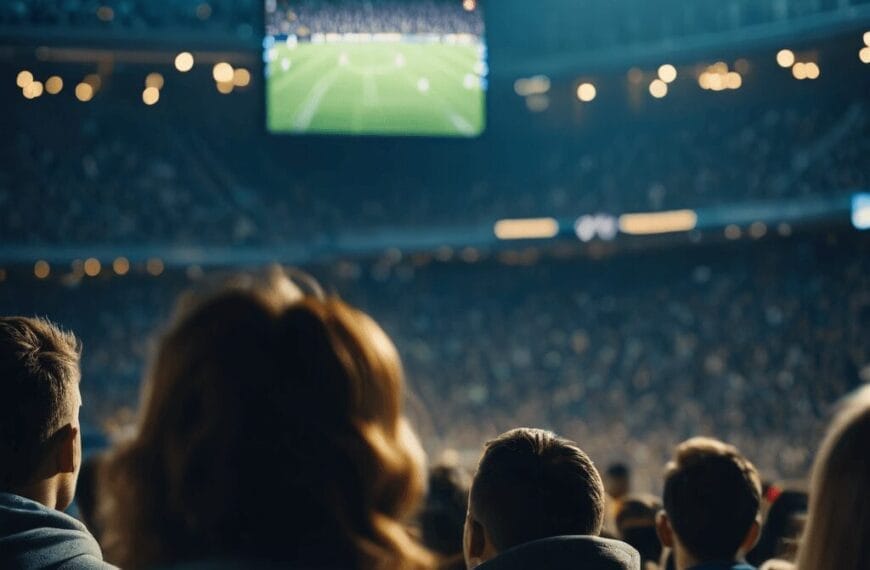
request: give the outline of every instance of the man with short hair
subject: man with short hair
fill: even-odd
[[[675,457],[666,468],[663,500],[664,508],[657,519],[657,529],[662,543],[674,551],[677,570],[754,570],[745,560],[745,555],[757,542],[760,526],[761,484],[757,469],[735,447],[711,438],[693,438],[679,445],[676,450]]]
[[[96,569],[112,567],[103,562],[99,545],[82,524],[62,512],[73,501],[81,460],[81,438],[79,422],[80,396],[79,343],[73,334],[61,330],[46,320],[21,317],[0,317],[0,568],[30,569],[43,568]]]
[[[639,555],[633,548],[621,542],[597,538],[602,526],[604,507],[604,491],[600,475],[590,459],[575,443],[540,429],[520,428],[508,432],[487,443],[471,487],[464,536],[464,550],[467,567],[494,570],[529,568],[546,568],[554,570],[580,567],[590,570],[622,570],[639,568]]]

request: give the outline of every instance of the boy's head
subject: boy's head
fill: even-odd
[[[0,430],[0,491],[12,492],[47,503],[51,507],[65,509],[72,500],[81,459],[81,446],[79,424],[79,409],[81,405],[79,360],[80,344],[73,334],[61,330],[47,320],[22,317],[0,317]]]
[[[735,447],[710,438],[693,438],[678,446],[673,460],[667,465],[663,497],[664,511],[658,522],[658,530],[663,543],[678,550],[682,550],[697,563],[715,560],[731,561],[738,558],[754,545],[758,536],[761,499],[761,483],[757,470]]]
[[[538,539],[567,535],[598,535],[602,526],[604,506],[604,491],[600,475],[590,459],[575,443],[540,429],[521,428],[510,431],[487,443],[471,488],[465,531],[465,555],[469,566],[489,559],[507,549]]]

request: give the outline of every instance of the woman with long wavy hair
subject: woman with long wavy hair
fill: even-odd
[[[802,570],[867,570],[870,566],[870,386],[866,386],[850,398],[833,421],[817,455],[813,470],[807,523],[797,556],[797,569]]]
[[[128,569],[204,563],[221,567],[259,567],[383,569],[425,568],[434,564],[431,555],[412,537],[405,525],[425,491],[424,454],[403,413],[403,375],[397,351],[385,332],[367,315],[330,296],[304,294],[281,273],[260,284],[229,287],[204,299],[183,303],[178,316],[162,338],[144,388],[141,417],[134,438],[114,452],[103,473],[105,546],[110,560]]]

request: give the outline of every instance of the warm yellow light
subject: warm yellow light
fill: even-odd
[[[494,233],[498,239],[506,240],[527,239],[542,239],[553,238],[558,234],[559,228],[557,220],[553,218],[530,218],[526,219],[507,219],[498,221],[494,227]]]
[[[729,89],[739,89],[742,85],[742,78],[740,74],[732,71],[728,73],[725,77],[725,86]]]
[[[149,106],[156,104],[159,101],[160,95],[159,89],[155,87],[147,87],[142,94],[142,99],[145,104]]]
[[[650,94],[655,98],[659,99],[665,97],[668,92],[668,86],[665,82],[660,79],[656,79],[650,83],[649,90]]]
[[[866,64],[870,64],[870,47],[863,47],[859,52],[859,57],[862,62]]]
[[[245,87],[249,85],[251,80],[251,74],[247,69],[243,68],[239,68],[234,70],[233,78],[233,82],[234,86],[239,87]]]
[[[806,64],[799,62],[794,64],[792,68],[792,72],[795,79],[802,80],[807,79],[807,73]]]
[[[180,72],[187,72],[191,70],[194,64],[194,59],[193,55],[189,52],[181,52],[176,56],[175,61],[175,65],[176,69]]]
[[[108,6],[102,6],[98,8],[97,13],[97,18],[104,22],[109,22],[113,20],[115,15],[112,7]]]
[[[546,111],[549,108],[550,102],[549,96],[545,95],[529,95],[525,100],[527,108],[532,112],[538,113]]]
[[[795,55],[791,50],[787,49],[782,49],[777,53],[776,58],[777,63],[780,67],[787,68],[791,67],[795,62]]]
[[[218,82],[216,85],[217,90],[222,94],[227,94],[231,93],[234,89],[234,85],[232,81],[226,82]]]
[[[96,74],[88,74],[83,80],[83,82],[91,86],[94,92],[98,91],[101,87],[102,83],[102,80],[100,76]]]
[[[726,62],[722,61],[719,61],[710,66],[710,70],[715,73],[724,74],[728,72],[728,66]]]
[[[154,87],[158,90],[162,89],[164,85],[164,78],[161,74],[156,72],[152,72],[147,75],[145,81],[145,86],[148,88]]]
[[[22,70],[17,74],[16,81],[17,86],[23,89],[28,85],[33,82],[34,78],[33,74],[27,70]]]
[[[730,240],[735,240],[740,238],[742,234],[742,231],[740,227],[734,224],[730,224],[725,228],[724,233],[725,237]]]
[[[866,46],[870,46],[870,31],[866,31],[863,35],[863,40]]]
[[[519,78],[514,83],[514,89],[517,95],[525,97],[533,95],[542,95],[549,92],[551,84],[550,80],[547,76],[539,75],[538,75],[527,78]]]
[[[811,80],[817,79],[820,75],[820,70],[819,65],[813,62],[808,62],[810,63],[806,63],[804,68],[806,73],[806,77]]]
[[[673,65],[669,64],[664,64],[659,67],[658,72],[658,77],[666,83],[670,83],[674,81],[677,77],[677,69]]]
[[[229,63],[221,62],[214,65],[213,70],[213,78],[218,83],[223,83],[232,82],[234,77],[234,71],[232,66]]]
[[[632,235],[645,235],[689,231],[694,229],[697,224],[697,214],[691,210],[675,210],[662,212],[648,213],[625,214],[619,217],[619,229],[624,233]]]
[[[45,88],[46,92],[52,95],[56,95],[62,90],[63,86],[63,80],[58,76],[51,76],[46,80],[45,84]]]
[[[100,274],[101,268],[101,263],[95,258],[88,258],[84,263],[84,270],[85,274],[91,277],[94,277]]]
[[[94,89],[90,84],[86,83],[78,83],[75,89],[75,94],[78,100],[85,102],[90,101],[93,97],[94,93]]]
[[[34,265],[34,275],[39,279],[44,279],[49,276],[50,272],[50,266],[47,261],[42,260],[38,260]]]
[[[120,276],[126,275],[129,272],[130,266],[129,260],[124,257],[117,257],[113,262],[113,269],[116,274]]]
[[[595,86],[591,83],[586,82],[579,85],[576,92],[578,99],[583,102],[590,102],[596,98],[597,94],[597,90]]]
[[[705,71],[699,75],[698,80],[699,86],[703,89],[707,90],[711,88],[710,81],[711,74]]]
[[[465,10],[469,12],[474,11],[476,8],[477,4],[476,0],[463,0],[462,4],[464,9]]]
[[[151,258],[146,263],[146,269],[148,273],[154,276],[158,276],[162,274],[164,270],[164,265],[163,261],[157,258]]]
[[[25,98],[29,99],[33,99],[43,95],[44,87],[41,81],[34,81],[29,84],[23,89],[23,94]]]

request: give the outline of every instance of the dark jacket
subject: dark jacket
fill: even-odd
[[[640,570],[640,555],[633,547],[621,541],[585,536],[560,536],[533,541],[507,550],[478,567],[479,570],[635,570]]]
[[[0,493],[0,568],[12,570],[106,570],[114,567],[104,562],[99,545],[82,523],[63,513],[26,498],[7,493]]]

